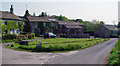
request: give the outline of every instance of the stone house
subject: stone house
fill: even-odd
[[[18,26],[18,23],[22,21],[22,19],[15,15],[13,11],[14,11],[13,6],[11,4],[10,12],[6,12],[0,11],[0,17],[1,15],[0,20],[2,20],[2,25],[7,25],[7,22],[11,21],[12,22],[13,21],[14,23],[15,21]],[[11,29],[11,28],[8,30],[4,30],[3,33],[4,34],[15,34],[19,35],[21,31],[19,28]],[[1,28],[3,29],[5,28]]]
[[[120,35],[120,28],[118,31],[118,35]]]
[[[53,32],[55,34],[61,34],[72,35],[70,36],[75,35],[75,36],[82,35],[84,32],[84,25],[80,24],[79,22],[65,21],[58,21],[54,18],[53,17],[41,16],[32,16],[30,15],[28,10],[27,9],[24,16],[16,16],[13,12],[14,9],[13,8],[11,4],[10,12],[2,12],[1,10],[2,16],[2,18],[1,18],[3,22],[3,25],[6,25],[6,21],[16,21],[17,26],[19,21],[23,21],[23,23],[24,27],[23,32],[31,33],[35,33],[36,36],[40,36],[38,35],[43,34],[47,32]],[[14,30],[9,29],[10,34],[13,34],[14,33],[18,35],[20,34],[20,30],[19,28],[17,29],[12,29]],[[7,34],[7,32],[5,29],[4,34]]]
[[[58,26],[58,28],[57,33],[60,34],[64,34],[68,36],[80,36],[84,34],[84,25],[80,24],[79,22],[67,21],[59,21]]]
[[[23,21],[25,25],[24,26],[24,30],[22,31],[26,32],[35,33],[38,37],[38,34],[43,34],[47,32],[53,32],[53,34],[58,23],[57,20],[51,17],[42,16],[44,17],[40,16],[31,16],[29,15],[29,11],[27,10],[26,9],[25,16],[21,17],[20,15],[20,17]]]
[[[96,27],[95,34],[96,37],[104,38],[108,38],[113,34],[118,34],[118,30],[115,26],[111,25],[100,25],[97,29]]]

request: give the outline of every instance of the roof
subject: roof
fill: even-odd
[[[82,24],[78,22],[68,21],[59,21],[60,26],[61,25],[63,25],[67,28],[83,28],[81,27],[82,25]]]
[[[104,25],[107,29],[112,30],[118,30],[115,26],[111,25]]]
[[[16,15],[9,12],[5,12],[1,11],[0,12],[2,16],[1,18],[0,16],[0,18],[4,19],[15,20],[23,20],[17,16]]]
[[[83,28],[81,26],[77,25],[63,25],[67,28]]]
[[[56,19],[55,19],[51,17],[46,17],[34,16],[30,16],[26,18],[31,22],[57,22]],[[23,18],[21,19],[25,20],[27,19]]]
[[[59,24],[68,25],[84,25],[80,23],[79,22],[69,21],[68,21],[59,21],[58,20]]]

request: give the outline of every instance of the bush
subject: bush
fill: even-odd
[[[94,36],[94,32],[96,31],[86,31],[83,33],[88,34],[91,36]]]
[[[16,39],[17,37],[17,35],[13,34],[5,34],[7,35],[3,35],[2,38],[3,40],[10,39]]]
[[[20,45],[19,47],[20,49],[29,50],[33,50],[35,48],[33,47],[32,47],[24,45]]]
[[[7,40],[2,40],[2,43],[14,42],[17,42],[19,40],[17,39],[11,39],[13,40],[5,39]]]
[[[27,40],[29,38],[22,38],[22,40]]]
[[[119,43],[120,39],[116,44],[115,49],[114,47],[110,53],[109,59],[108,60],[108,64],[119,64],[120,60],[118,59],[120,58],[119,55],[119,51],[118,53],[119,49],[118,46],[119,48]]]
[[[35,37],[35,33],[32,33],[28,35],[29,40],[30,39],[33,39]]]
[[[114,38],[119,38],[119,35],[115,34],[113,34],[109,37]]]
[[[35,33],[34,33],[29,34],[33,36],[31,37],[35,37]]]

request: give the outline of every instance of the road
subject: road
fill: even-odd
[[[41,53],[29,52],[19,51],[7,48],[3,45],[2,50],[2,64],[104,64],[105,62],[106,57],[109,55],[110,51],[115,45],[115,43],[116,43],[118,39],[114,38],[115,39],[110,39],[109,41],[93,46],[88,48],[76,51],[67,52],[61,53]]]
[[[45,62],[45,64],[105,64],[105,62],[107,58],[106,58],[109,54],[111,50],[115,45],[115,44],[118,40],[119,39],[114,39],[116,38],[112,39],[106,42],[93,46],[92,47],[81,50],[80,50],[76,53],[69,56],[60,56],[50,61]]]

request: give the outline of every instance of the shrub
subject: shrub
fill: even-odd
[[[54,47],[55,52],[56,51],[60,51],[60,48],[59,50],[60,46],[56,45]]]
[[[115,34],[113,34],[109,37],[114,38],[119,38],[119,35]]]
[[[119,51],[118,53],[119,49],[118,47],[120,39],[116,44],[115,49],[114,47],[110,53],[109,59],[108,60],[108,64],[119,64],[120,60],[119,61],[120,56],[119,58]]]
[[[29,38],[22,38],[22,40],[27,40]]]
[[[33,39],[35,37],[35,33],[32,33],[28,35],[29,40],[30,39]]]
[[[24,45],[20,45],[19,47],[20,49],[29,50],[33,50],[35,48],[33,47]]]
[[[75,46],[75,49],[79,49],[83,47],[79,45],[77,43]]]
[[[14,34],[5,34],[7,35],[3,35],[2,38],[3,40],[10,39],[16,39],[17,36]]]
[[[68,45],[68,49],[70,50],[74,50],[75,48],[75,46],[73,45]]]
[[[31,37],[35,37],[35,33],[34,33],[29,34],[33,36]]]
[[[46,51],[46,48],[43,46],[39,48],[37,47],[35,47],[33,51],[39,52],[44,51],[42,52]]]

